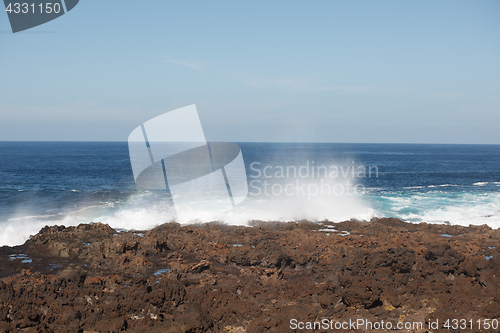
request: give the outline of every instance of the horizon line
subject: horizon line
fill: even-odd
[[[295,141],[240,141],[217,140],[213,141],[206,141],[209,142],[221,142],[244,143],[265,143],[288,144],[382,144],[405,145],[490,145],[494,146],[496,145],[500,145],[500,143],[433,143],[411,142],[341,142],[319,141],[301,141],[303,142]],[[54,143],[58,142],[63,143],[128,143],[128,141],[120,140],[121,141],[115,140],[0,140],[0,143],[23,143],[21,142],[29,143],[33,143],[37,142],[42,143]]]

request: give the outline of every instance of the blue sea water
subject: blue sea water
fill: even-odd
[[[319,143],[239,143],[247,172],[249,195],[236,209],[213,218],[231,224],[244,224],[253,219],[289,221],[301,219],[338,221],[355,218],[368,220],[372,217],[397,217],[408,221],[459,224],[487,224],[494,228],[500,227],[500,145],[360,144]],[[137,187],[134,181],[126,142],[0,142],[0,245],[22,244],[28,237],[46,225],[62,224],[67,226],[91,222],[105,222],[116,228],[142,230],[172,220],[169,202],[163,191],[144,190]],[[193,220],[205,220],[193,213]]]

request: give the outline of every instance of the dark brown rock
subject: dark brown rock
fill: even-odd
[[[290,331],[290,320],[312,321],[324,319],[341,320],[361,318],[374,321],[419,321],[460,318],[498,318],[500,314],[500,258],[499,253],[500,231],[484,226],[463,227],[446,225],[412,224],[395,219],[374,219],[369,222],[350,221],[313,223],[306,221],[286,223],[252,221],[252,228],[212,223],[180,227],[177,223],[166,224],[149,231],[118,233],[107,225],[98,223],[67,227],[59,226],[45,227],[22,246],[0,248],[0,332],[24,331],[45,332],[284,332]],[[339,231],[348,231],[351,235],[341,236]],[[331,232],[318,231],[332,226]]]

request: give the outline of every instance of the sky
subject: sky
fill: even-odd
[[[131,131],[145,121],[176,108],[196,104],[207,141],[417,143],[500,144],[500,1],[190,1],[82,0],[72,11],[52,21],[24,32],[12,34],[6,12],[0,13],[0,141],[20,140],[39,141],[126,141]]]

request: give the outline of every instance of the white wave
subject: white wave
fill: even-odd
[[[365,187],[364,189],[367,191],[380,191],[385,190],[385,188],[379,187]]]
[[[444,187],[459,187],[463,185],[449,184],[443,184],[441,185],[432,185],[426,186],[429,188]]]
[[[2,232],[0,235],[0,246],[6,245],[10,246],[21,245],[32,235],[36,234],[46,225],[52,226],[53,225],[76,226],[81,223],[99,222],[108,223],[114,228],[135,229],[148,229],[167,221],[165,211],[161,212],[157,207],[150,205],[151,194],[146,192],[137,194],[132,196],[122,205],[121,210],[116,208],[106,202],[99,205],[83,205],[79,207],[72,207],[68,209],[64,209],[54,214],[48,214],[38,215],[30,214],[31,208],[26,206],[20,209],[5,222],[0,221]],[[160,202],[153,200],[158,207],[166,207]]]
[[[312,221],[319,221],[328,220],[337,222],[354,218],[364,220],[368,220],[375,216],[375,212],[356,190],[356,179],[331,179],[327,180],[319,179],[307,180],[307,183],[300,183],[301,179],[275,179],[275,184],[282,189],[292,187],[293,191],[279,191],[280,195],[272,191],[268,196],[264,183],[261,188],[252,187],[254,191],[260,190],[258,194],[251,194],[233,210],[214,216],[210,212],[217,202],[212,201],[208,203],[207,209],[189,211],[190,207],[183,207],[182,214],[184,223],[219,221],[232,225],[248,225],[249,221],[255,220],[272,221],[293,221],[305,219]],[[165,194],[160,195],[154,191],[142,191],[123,202],[113,202],[103,201],[98,205],[71,207],[67,213],[53,218],[49,216],[29,216],[21,210],[14,218],[9,220],[1,239],[0,244],[7,245],[15,245],[22,244],[30,235],[35,234],[44,226],[57,224],[67,226],[74,226],[81,223],[98,222],[107,223],[113,228],[132,230],[146,230],[176,219],[176,213],[170,210]],[[193,203],[191,207],[204,207],[200,204],[207,204],[207,197],[201,201]],[[275,189],[274,185],[267,189]]]
[[[397,206],[393,206],[393,213],[399,217],[410,221],[419,222],[440,223],[449,222],[455,225],[461,225],[465,226],[486,224],[493,228],[500,228],[500,193],[464,193],[456,194],[452,198],[452,194],[442,195],[438,195],[431,193],[424,193],[417,198],[410,197],[403,200],[399,201]],[[407,213],[396,213],[406,210],[411,211]],[[401,204],[404,200],[405,204]]]
[[[36,234],[44,225],[35,221],[31,222],[8,223],[2,225],[2,232],[0,235],[0,245],[2,246],[6,245],[11,246],[20,245],[24,243],[30,235]]]
[[[146,230],[151,229],[159,225],[175,220],[174,215],[165,207],[158,206],[156,210],[152,207],[144,208],[122,209],[115,213],[110,215],[103,215],[97,218],[96,221],[108,224],[113,228],[117,229],[134,230]]]
[[[304,219],[315,221],[328,220],[338,222],[351,219],[368,220],[375,216],[382,217],[394,216],[413,222],[423,221],[441,223],[448,221],[453,224],[465,225],[474,224],[487,224],[494,228],[500,227],[500,193],[455,193],[439,189],[429,192],[404,191],[400,192],[369,193],[364,196],[354,195],[318,195],[270,196],[248,197],[234,209],[217,216],[212,216],[199,211],[188,212],[188,223],[199,222],[221,221],[230,225],[247,225],[250,220],[276,221],[294,221]],[[20,245],[46,225],[56,225],[75,226],[81,223],[98,222],[107,223],[113,228],[123,230],[147,230],[175,219],[175,213],[169,209],[166,198],[153,191],[143,191],[121,201],[103,201],[98,205],[72,207],[64,213],[40,215],[29,214],[29,209],[21,210],[2,225],[3,231],[0,237],[0,245]],[[381,207],[373,208],[370,198],[384,201]],[[460,186],[449,184],[428,186],[431,187]]]
[[[488,184],[488,182],[477,182],[472,185],[476,186],[484,186]]]
[[[311,200],[290,197],[283,200],[247,200],[233,210],[217,216],[217,219],[231,225],[246,225],[248,221],[254,220],[271,221],[293,221],[305,219],[311,221],[321,221],[326,220],[338,222],[353,218],[363,220],[368,220],[375,216],[375,211],[360,197],[345,197],[332,198],[324,197]]]
[[[193,211],[186,223],[219,221],[232,225],[247,225],[250,220],[276,221],[292,221],[304,219],[315,221],[321,221],[327,219],[331,221],[341,221],[356,218],[363,220],[370,220],[376,213],[364,203],[361,198],[340,198],[324,198],[320,200],[303,200],[299,198],[286,198],[286,200],[247,200],[232,210],[218,216],[204,215],[203,212]],[[18,216],[10,219],[3,226],[3,232],[0,238],[0,244],[12,246],[23,244],[30,236],[35,234],[46,225],[54,225],[75,226],[81,223],[98,222],[109,224],[112,228],[128,230],[148,230],[167,222],[175,220],[175,216],[165,201],[141,207],[133,200],[119,209],[113,209],[106,207],[93,206],[78,209],[66,215],[62,214],[57,214],[41,216]]]

